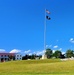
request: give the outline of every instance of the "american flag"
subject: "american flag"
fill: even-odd
[[[49,15],[51,13],[46,9],[46,11]]]

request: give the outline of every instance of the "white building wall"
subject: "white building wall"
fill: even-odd
[[[20,54],[15,54],[15,60],[22,60],[22,55]]]

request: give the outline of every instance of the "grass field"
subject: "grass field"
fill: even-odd
[[[62,61],[58,59],[50,59],[48,60],[28,60],[16,61],[12,61],[8,62],[0,63],[0,75],[74,75],[74,61],[72,60],[66,61]]]

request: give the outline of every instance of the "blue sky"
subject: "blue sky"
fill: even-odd
[[[52,13],[48,15],[51,17],[51,20],[46,20],[46,28],[47,26],[46,33],[46,47],[50,47],[53,50],[58,50],[58,49],[64,52],[68,49],[73,49],[74,51],[74,0],[0,0],[0,51],[3,52],[19,52],[23,54],[30,53],[28,54],[34,53],[38,53],[38,54],[43,52],[44,48],[44,26],[45,12],[45,8],[49,10]]]

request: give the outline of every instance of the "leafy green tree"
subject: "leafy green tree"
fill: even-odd
[[[57,50],[53,53],[53,55],[54,57],[59,58],[61,57],[62,53],[61,51]]]
[[[36,58],[36,54],[32,54],[31,57],[31,59],[35,59]]]
[[[27,60],[29,57],[29,55],[26,55],[22,57],[22,60]]]
[[[9,60],[15,60],[15,56],[10,55],[9,58]]]
[[[69,48],[66,52],[66,57],[69,58],[73,57],[74,55],[74,51],[70,49]]]
[[[72,49],[73,53],[73,58],[74,56],[74,51]]]
[[[52,56],[52,50],[49,48],[47,48],[45,54],[47,57],[47,58],[51,58]]]
[[[42,58],[42,55],[37,56],[40,58],[38,59]]]

